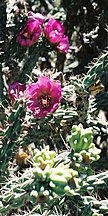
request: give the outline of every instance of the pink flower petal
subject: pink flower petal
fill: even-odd
[[[50,80],[48,77],[42,76],[41,75],[36,83],[29,84],[26,90],[26,93],[25,93],[27,100],[27,105],[28,109],[32,111],[35,118],[36,117],[45,117],[48,113],[52,113],[53,112],[57,109],[61,99],[61,85],[59,81]]]
[[[34,19],[29,19],[31,20],[28,20],[24,27],[19,33],[17,37],[17,39],[20,45],[23,46],[29,46],[27,47],[34,45],[38,40],[41,34],[41,30],[42,32],[41,27],[39,21]]]
[[[28,18],[31,19],[35,19],[39,21],[41,25],[42,25],[45,19],[45,18],[42,14],[38,13],[35,13],[31,11],[29,11],[28,14]]]
[[[26,85],[18,82],[13,82],[15,83],[10,84],[8,88],[8,92],[10,97],[13,103],[16,99],[22,98],[20,97],[23,97],[26,87]]]
[[[58,50],[63,53],[67,53],[69,49],[69,42],[68,37],[64,35],[63,37],[58,44],[57,47]]]
[[[54,44],[59,42],[64,34],[64,28],[63,24],[59,21],[53,18],[50,18],[52,19],[48,19],[50,20],[45,24],[44,29],[45,34],[48,39],[51,43],[55,43]]]

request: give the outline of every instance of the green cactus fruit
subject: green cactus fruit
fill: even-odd
[[[83,158],[83,163],[85,164],[89,164],[93,161],[92,160],[90,156],[90,153],[84,150],[80,152]]]
[[[10,206],[11,209],[17,209],[21,207],[22,205],[23,207],[23,200],[21,199],[17,200],[16,202],[14,201]]]
[[[38,176],[40,178],[42,178],[43,174],[43,172],[39,167],[35,167],[32,171],[33,175],[37,177]]]
[[[60,186],[58,185],[64,186],[68,183],[67,179],[62,176],[57,175],[53,174],[51,174],[50,177],[50,179],[53,183],[54,184],[58,186]]]
[[[49,191],[47,190],[42,191],[44,192],[40,192],[38,193],[37,191],[33,190],[30,194],[30,200],[33,201],[31,202],[35,204],[36,202],[40,203],[44,203],[47,202],[49,195]]]
[[[57,194],[58,196],[62,196],[66,194],[65,193],[64,188],[62,188],[58,186],[57,185],[54,189],[53,187],[53,192]]]
[[[6,214],[10,209],[10,205],[8,203],[8,205],[1,207],[0,205],[0,211],[1,215],[6,215]]]
[[[79,124],[77,127],[77,125],[73,125],[72,127],[71,134],[69,137],[69,141],[71,146],[75,153],[79,152],[83,150],[88,150],[92,147],[93,143],[93,131],[91,127],[84,129],[82,125],[83,124]]]
[[[73,160],[76,162],[80,162],[78,163],[82,162],[83,158],[81,154],[79,153],[74,153],[73,158]]]
[[[72,173],[68,171],[70,171],[71,170],[66,170],[63,174],[63,176],[67,181],[71,179],[72,177]]]
[[[79,129],[77,125],[73,125],[71,132],[71,136],[69,137],[69,141],[71,146],[74,151],[78,151],[79,149],[78,144],[80,140],[80,136],[81,134],[80,127]]]
[[[0,208],[3,208],[3,204],[0,200]]]
[[[32,190],[30,194],[30,196],[32,196],[36,198],[37,198],[38,194],[39,193],[35,190]]]
[[[32,190],[30,194],[30,200],[33,205],[35,205],[37,201],[38,193],[37,191],[33,190]]]
[[[80,150],[88,150],[89,149],[91,144],[93,141],[93,137],[92,133],[93,133],[90,127],[89,129],[85,129],[81,131],[80,141],[79,142]]]
[[[95,156],[100,154],[101,153],[101,149],[96,148],[95,145],[92,145],[92,149],[91,147],[88,152]]]
[[[41,151],[37,149],[34,150],[34,154],[33,159],[34,166],[38,166],[43,170],[45,169],[47,165],[51,165],[49,166],[52,167],[54,165],[56,157],[54,156],[56,156],[56,152],[55,151],[51,151],[49,150],[49,146],[46,146],[46,148],[41,150]]]
[[[64,191],[67,196],[71,196],[75,195],[75,190],[72,189],[68,186],[70,185],[66,185],[64,188]]]

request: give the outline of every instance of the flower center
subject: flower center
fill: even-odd
[[[45,108],[49,107],[51,103],[51,97],[47,95],[42,95],[40,99],[39,98],[39,103]]]
[[[27,32],[24,32],[23,36],[26,38],[29,38],[30,36],[31,35]]]
[[[56,30],[54,31],[57,36],[58,34],[60,33]]]

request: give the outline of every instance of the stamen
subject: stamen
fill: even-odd
[[[49,107],[51,103],[51,97],[47,95],[45,95],[41,97],[39,101],[41,105],[45,108]]]
[[[24,32],[23,36],[26,38],[29,38],[30,36],[28,32]]]

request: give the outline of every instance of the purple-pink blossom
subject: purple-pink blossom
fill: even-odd
[[[65,54],[68,52],[69,48],[69,42],[68,38],[65,34],[65,30],[63,25],[64,24],[54,18],[50,18],[44,25],[44,29],[43,31],[42,26],[45,20],[45,18],[43,15],[39,13],[35,13],[31,11],[29,11],[28,14],[28,20],[25,25],[24,27],[19,33],[17,37],[17,39],[20,45],[22,46],[29,47],[33,45],[38,42],[38,40],[41,35],[41,33],[44,33],[46,38],[48,39],[50,43],[55,44],[58,51],[63,53]]]
[[[27,104],[27,108],[33,112],[34,117],[43,117],[47,116],[48,113],[53,113],[58,107],[62,96],[61,95],[61,85],[59,81],[53,80],[50,79],[44,76],[41,76],[36,83],[29,84],[27,87],[26,92]]]
[[[69,41],[68,37],[64,35],[60,41],[57,46],[57,48],[59,51],[59,52],[63,53],[67,53],[69,49]]]
[[[18,99],[22,98],[24,96],[24,92],[26,88],[26,85],[18,82],[13,82],[15,83],[10,84],[8,88],[8,92],[11,100],[13,102]]]
[[[28,14],[28,19],[34,19],[38,20],[41,25],[42,25],[45,19],[45,18],[42,14],[38,13],[35,13],[31,11],[29,11]]]
[[[45,24],[44,28],[44,32],[47,38],[51,43],[56,44],[59,42],[60,42],[61,39],[64,34],[64,28],[63,24],[59,21],[53,18],[50,18],[48,22]]]
[[[28,20],[24,27],[19,33],[17,37],[17,39],[20,45],[23,46],[29,47],[35,44],[38,40],[40,36],[42,31],[40,23],[37,19],[33,19],[32,18],[28,19]]]

